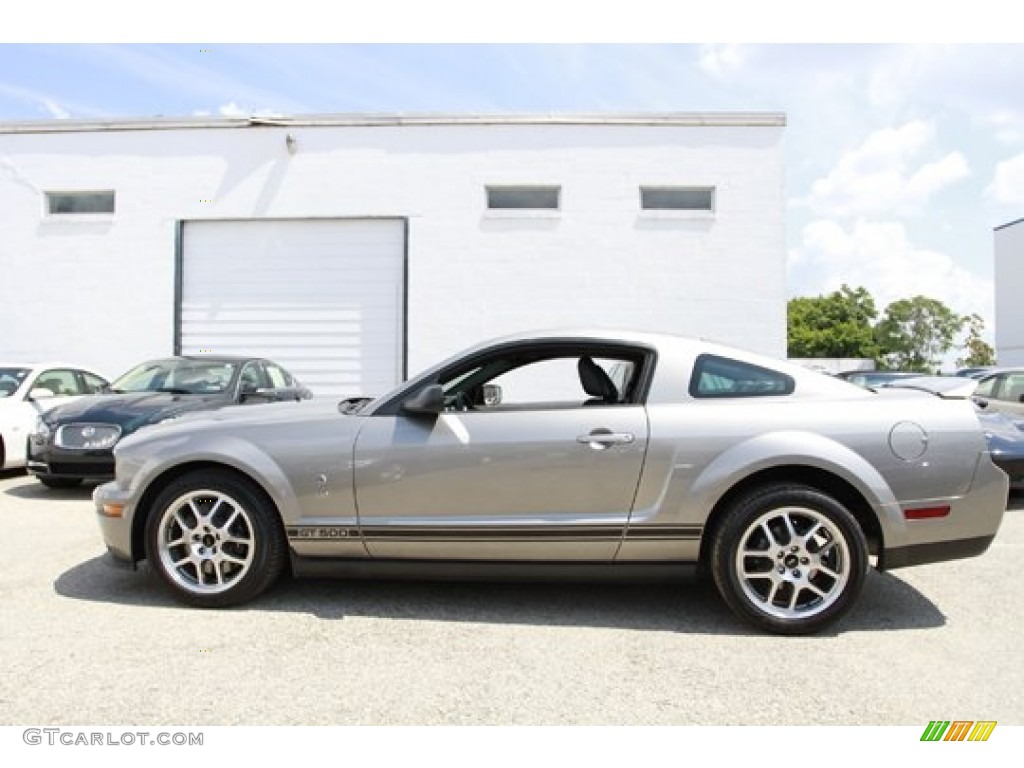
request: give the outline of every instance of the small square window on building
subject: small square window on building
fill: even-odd
[[[715,189],[711,187],[640,187],[641,210],[654,210],[703,211],[710,212],[714,210]]]
[[[486,190],[487,194],[487,208],[493,210],[558,210],[560,206],[560,186],[488,186]]]
[[[46,214],[51,215],[80,214],[113,214],[115,210],[115,191],[90,191],[88,192],[45,192],[46,202]]]

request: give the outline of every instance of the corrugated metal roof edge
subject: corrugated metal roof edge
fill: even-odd
[[[14,121],[0,122],[0,133],[42,133],[230,128],[273,127],[325,127],[522,125],[610,125],[615,126],[638,125],[688,127],[781,127],[786,125],[786,113],[768,112],[710,113],[661,113],[629,114],[625,113],[452,115],[444,114],[320,114],[297,116],[255,115],[248,117],[167,117],[79,120]]]

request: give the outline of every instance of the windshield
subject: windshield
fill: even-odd
[[[234,379],[239,364],[234,362],[191,360],[163,360],[144,363],[132,369],[116,380],[111,386],[112,391],[121,393],[150,391],[183,394],[218,394],[226,391]]]
[[[25,368],[2,367],[0,370],[0,398],[9,397],[20,387],[26,377],[29,373],[29,369]]]

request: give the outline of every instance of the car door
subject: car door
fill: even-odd
[[[443,374],[438,382],[445,390],[446,410],[439,414],[384,413],[367,418],[354,447],[354,476],[360,528],[370,556],[382,558],[609,561],[615,556],[630,513],[646,451],[648,432],[646,413],[636,393],[618,393],[617,402],[602,402],[585,392],[577,372],[580,358],[604,355],[605,376],[618,363],[627,363],[638,377],[640,356],[599,350],[537,350],[506,350]]]
[[[33,429],[39,415],[54,408],[77,400],[85,393],[79,371],[74,369],[53,368],[44,370],[34,374],[26,387],[22,390],[23,394],[16,403],[12,403],[10,418],[13,437],[7,450],[9,462],[21,464],[25,460],[26,439]]]
[[[1024,372],[1019,371],[1001,373],[988,377],[980,382],[975,392],[975,398],[980,402],[984,402],[987,409],[1004,412],[1016,418],[1024,417]]]

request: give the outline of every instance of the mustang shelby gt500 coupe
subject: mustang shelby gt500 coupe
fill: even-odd
[[[977,555],[987,549],[1000,524],[1007,497],[1007,476],[992,463],[971,402],[907,390],[872,392],[815,372],[726,347],[667,335],[574,331],[510,337],[472,348],[375,399],[224,410],[150,427],[124,439],[116,449],[116,481],[96,488],[95,501],[107,548],[115,558],[133,564],[146,557],[162,582],[182,601],[211,608],[241,603],[265,591],[286,568],[298,575],[524,578],[673,577],[707,571],[731,610],[764,629],[787,633],[817,631],[849,610],[863,586],[872,555],[882,569]]]

